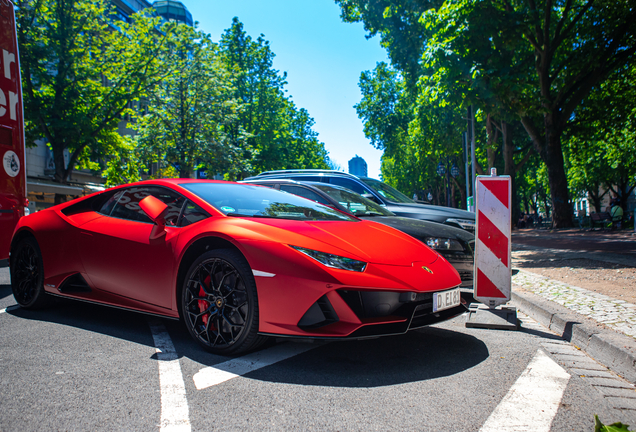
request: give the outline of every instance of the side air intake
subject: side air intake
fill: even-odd
[[[306,312],[298,323],[298,327],[305,329],[316,329],[337,322],[339,319],[333,307],[326,296],[323,296],[315,302]]]

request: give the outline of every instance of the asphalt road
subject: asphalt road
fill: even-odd
[[[253,370],[246,374],[227,375],[229,358],[212,355],[199,348],[178,321],[158,320],[168,333],[178,360],[171,363],[156,350],[149,318],[140,314],[64,300],[44,311],[27,311],[15,307],[8,280],[8,268],[0,269],[0,329],[0,431],[61,430],[121,430],[134,431],[167,430],[166,414],[185,415],[192,431],[298,430],[363,431],[409,430],[418,431],[476,431],[480,429],[524,373],[539,351],[576,350],[536,323],[525,321],[521,331],[502,331],[464,328],[464,317],[400,336],[349,342],[309,343],[280,341],[247,359],[287,350],[301,353],[264,367],[252,359],[239,366]],[[599,391],[568,367],[564,357],[547,354],[569,375],[563,396],[558,400],[551,431],[593,430],[593,414],[598,413],[604,422],[622,421],[636,425],[636,410],[614,410]],[[164,365],[176,366],[177,379],[169,380],[159,372]],[[183,385],[185,406],[167,402]],[[220,371],[226,375],[217,385],[202,378]],[[533,392],[526,384],[515,391],[522,399]]]

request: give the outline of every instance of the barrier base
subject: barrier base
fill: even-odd
[[[483,304],[471,303],[469,307],[469,313],[465,323],[465,327],[470,328],[481,328],[507,330],[518,330],[519,326],[517,315],[517,311],[515,307],[498,306],[497,308],[492,309]]]

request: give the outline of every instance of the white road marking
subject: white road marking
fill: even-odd
[[[511,388],[507,394],[491,414],[479,431],[484,432],[528,431],[537,432],[549,432],[552,421],[557,413],[563,394],[567,386],[570,376],[566,371],[546,355],[542,350],[538,350],[526,369]]]
[[[213,367],[207,367],[201,370],[193,376],[194,383],[197,389],[201,390],[216,385],[261,368],[278,362],[310,350],[318,346],[314,344],[296,343],[284,343],[265,350],[257,352],[216,365]]]
[[[11,305],[13,306],[9,306],[6,308],[0,309],[0,314],[20,308],[19,307],[19,305]]]
[[[158,360],[161,395],[161,423],[160,428],[161,432],[187,432],[191,431],[191,427],[189,417],[189,410],[186,395],[186,391],[178,357],[170,337],[162,323],[158,319],[150,318],[148,320],[155,346]]]

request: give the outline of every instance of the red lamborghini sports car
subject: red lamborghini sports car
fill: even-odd
[[[112,188],[21,218],[12,239],[10,262],[12,289],[17,302],[24,308],[40,308],[54,295],[183,320],[193,338],[210,351],[220,354],[238,354],[255,348],[270,336],[326,338],[361,338],[398,333],[455,317],[467,310],[459,289],[460,276],[446,260],[421,242],[389,226],[360,219],[315,202],[266,187],[224,182],[182,179],[148,181]]]

